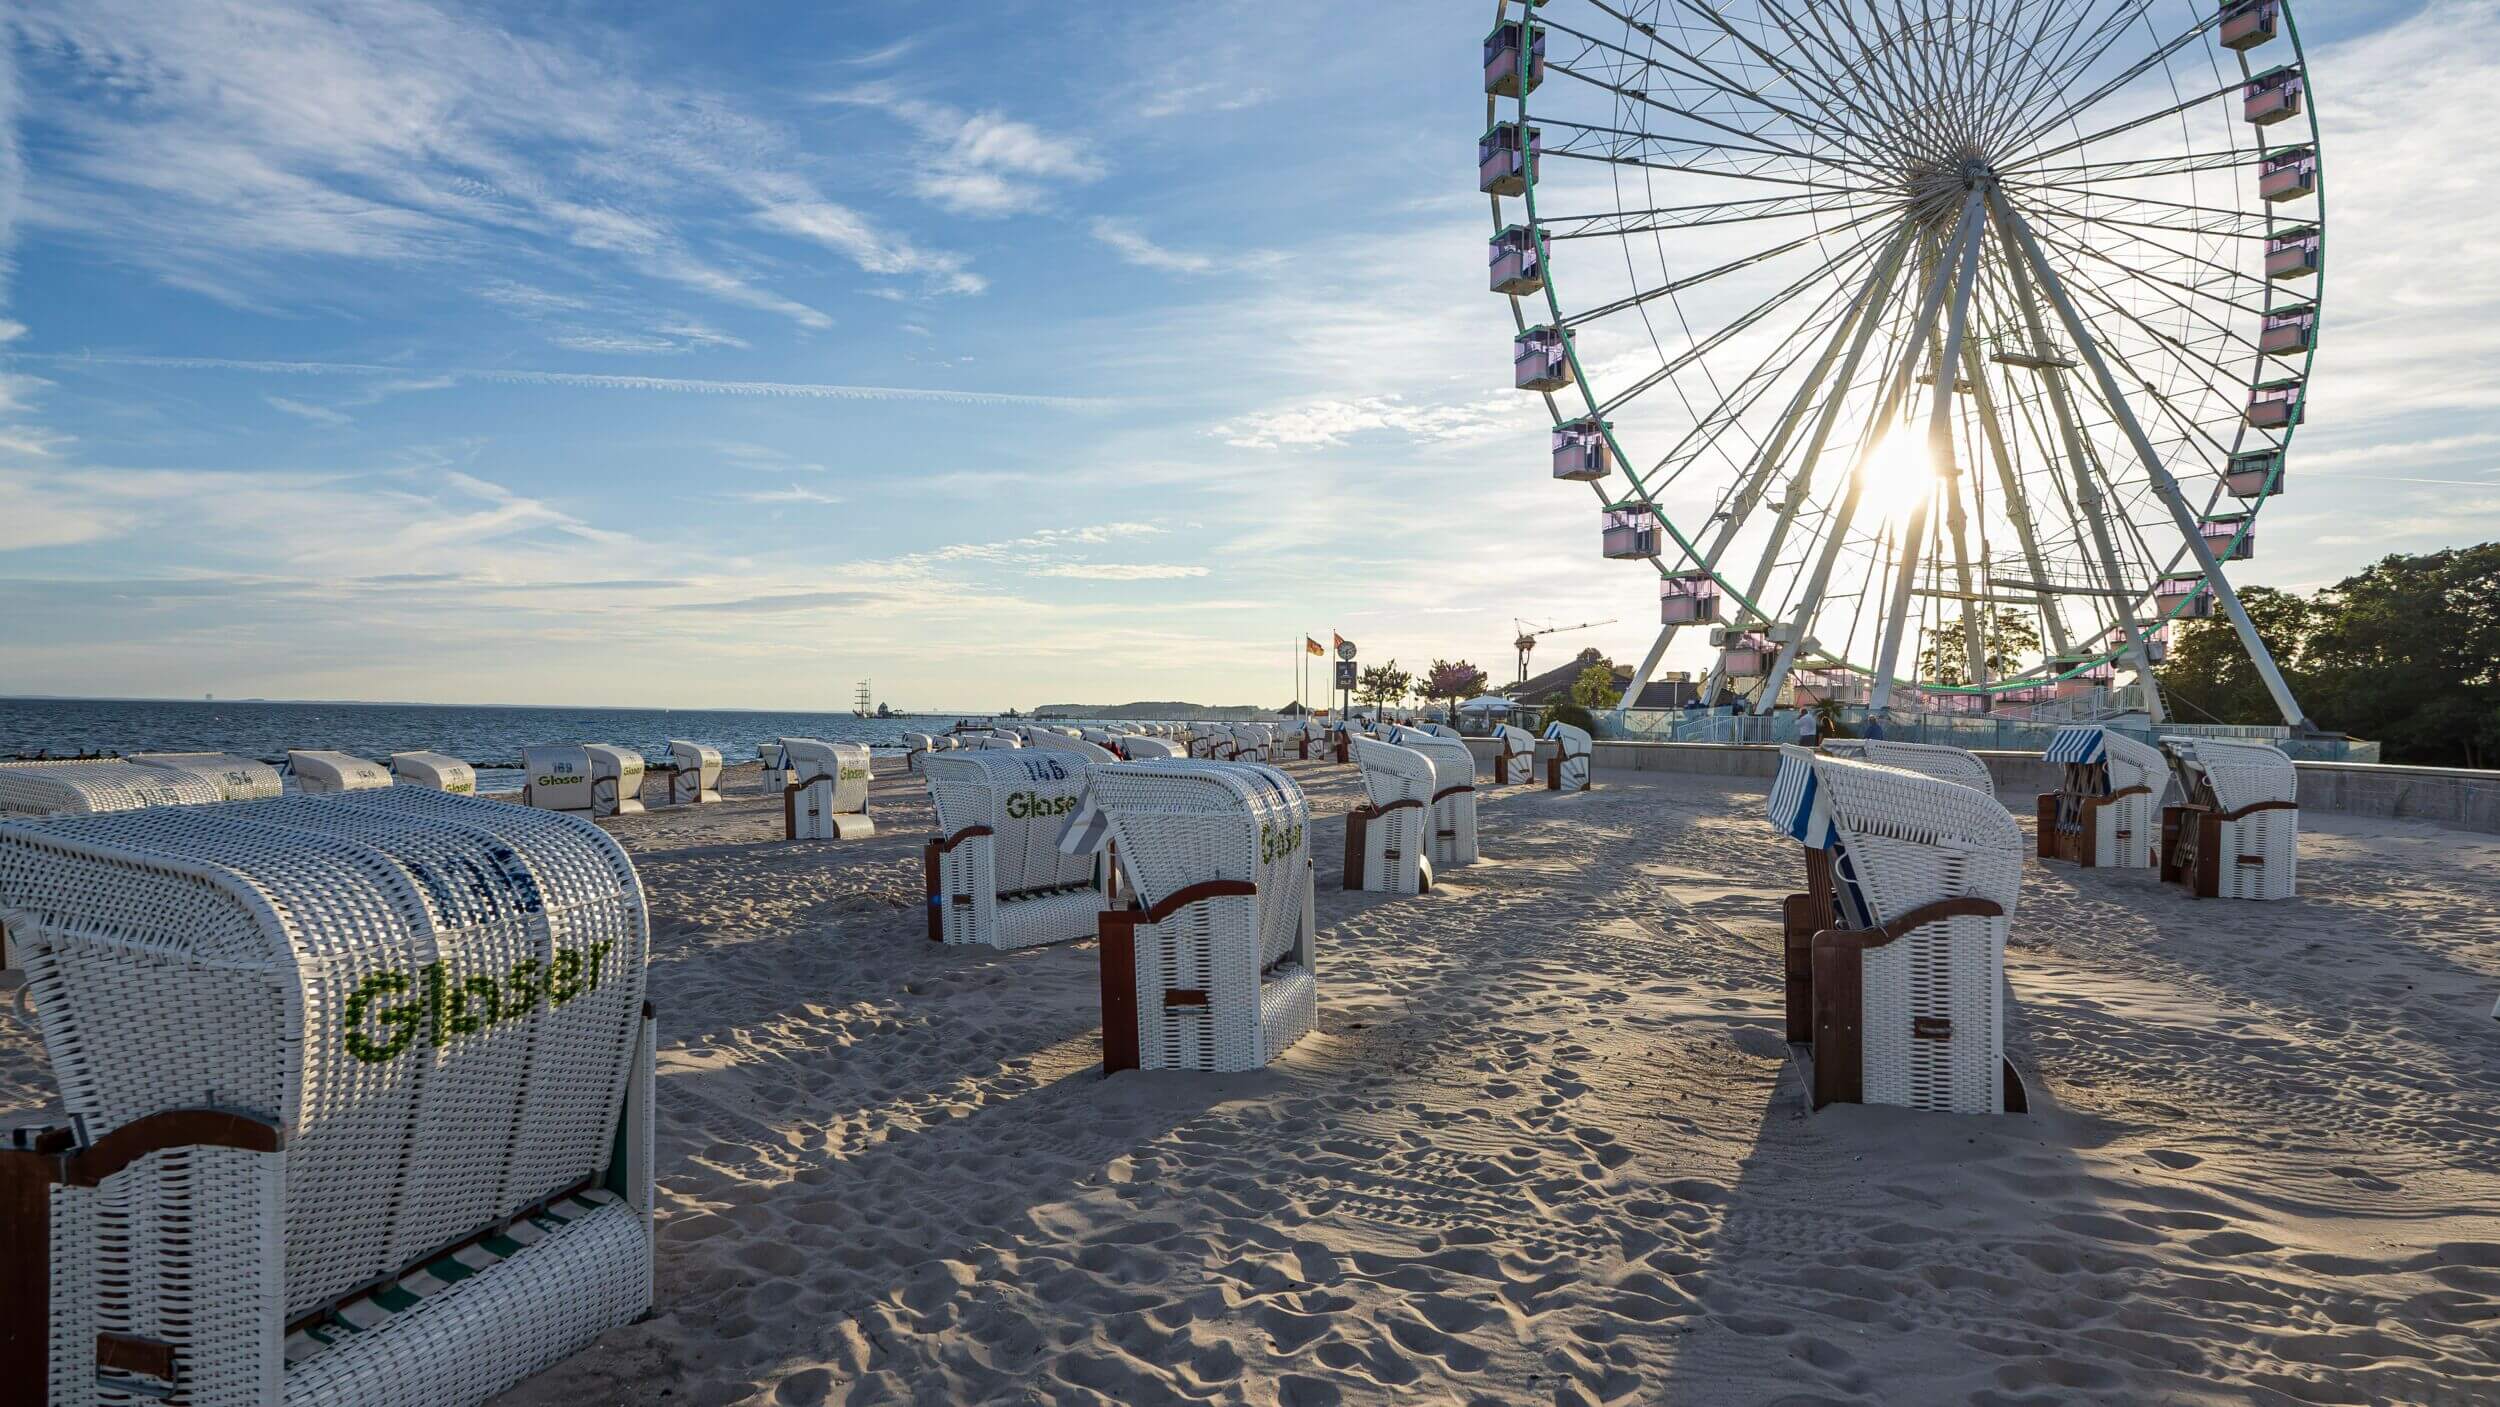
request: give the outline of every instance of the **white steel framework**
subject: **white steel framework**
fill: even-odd
[[[1492,286],[1510,299],[1523,350],[1517,384],[1544,396],[1557,428],[1555,477],[1588,482],[1604,509],[1654,516],[1662,628],[1626,698],[1635,699],[1680,629],[1708,628],[1721,655],[1711,675],[1764,710],[1846,689],[1872,707],[2082,693],[2132,674],[2157,720],[2164,706],[2152,673],[2179,618],[2228,618],[2288,723],[2307,722],[2222,568],[2253,553],[2258,513],[2280,490],[2315,348],[2325,237],[2313,91],[2286,0],[1499,0],[1485,47],[1488,127],[1478,159],[1495,226]]]

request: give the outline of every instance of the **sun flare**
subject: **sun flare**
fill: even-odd
[[[1936,480],[1933,463],[1920,431],[1905,423],[1894,425],[1867,456],[1859,517],[1865,521],[1891,523],[1905,520],[1916,506],[1935,490]]]

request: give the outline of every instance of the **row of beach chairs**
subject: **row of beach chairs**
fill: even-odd
[[[1980,759],[1958,749],[1876,740],[1826,740],[1820,752],[1785,747],[1768,799],[1769,819],[1804,847],[1807,890],[1783,901],[1787,1039],[1806,1050],[1811,1104],[1864,1101],[1971,1114],[2022,1109],[2022,1086],[2003,1054],[2003,952],[2021,883],[2020,832]],[[2036,856],[2096,868],[2158,868],[2197,896],[2284,900],[2294,894],[2297,838],[2296,773],[2282,751],[2259,743],[2176,737],[2156,749],[2103,727],[2062,729],[2044,756],[2062,767],[2060,790],[2037,797]],[[2183,799],[2166,809],[2160,803],[2174,779]]]

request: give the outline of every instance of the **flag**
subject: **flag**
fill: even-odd
[[[1350,643],[1345,638],[1332,632],[1332,641],[1335,648],[1342,651]]]
[[[1316,656],[1325,656],[1326,650],[1314,639],[1306,636],[1305,646],[1308,654]]]

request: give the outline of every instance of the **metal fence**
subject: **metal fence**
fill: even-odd
[[[1785,708],[1767,716],[1725,711],[1635,710],[1599,716],[1603,736],[1611,740],[1719,744],[1792,744],[1800,742],[1802,716]],[[1895,740],[1952,746],[1969,750],[2043,752],[2066,719],[2056,718],[1895,713],[1882,718],[1882,735]],[[2282,726],[2148,724],[2103,720],[2101,726],[2152,745],[2160,735],[2247,739],[2272,743],[2295,760],[2366,763],[2380,762],[2380,743],[2332,738],[2295,738]],[[1842,722],[1851,734],[1865,735],[1870,727],[1867,709],[1843,709]]]

